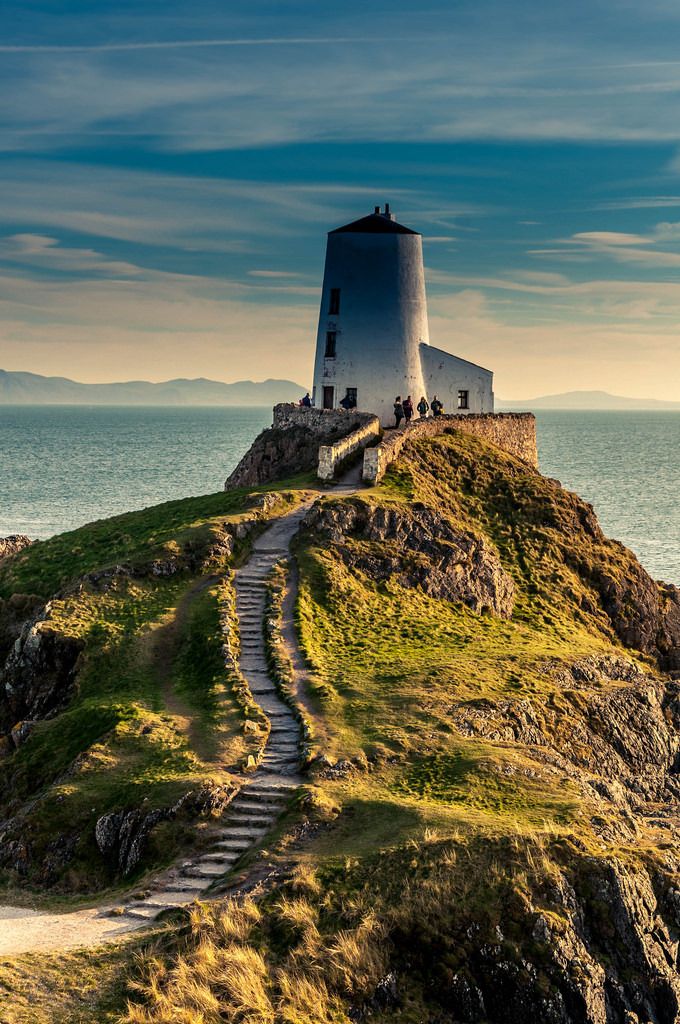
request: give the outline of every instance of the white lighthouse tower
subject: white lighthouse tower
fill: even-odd
[[[446,412],[493,412],[492,372],[429,346],[429,337],[421,235],[397,222],[386,204],[384,211],[376,206],[374,213],[330,232],[328,238],[314,372],[314,405],[323,408],[335,408],[344,403],[378,415],[385,426],[391,422],[395,396],[411,396],[414,406],[424,394],[431,401],[435,393],[444,403]]]

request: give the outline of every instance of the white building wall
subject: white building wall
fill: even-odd
[[[494,412],[493,372],[429,345],[421,345],[420,349],[426,397],[430,403],[435,395],[443,402],[445,413],[454,414],[467,412],[472,413],[490,413]],[[458,390],[467,390],[469,409],[458,409]]]
[[[314,378],[314,402],[317,407],[323,406],[323,387],[334,387],[333,404],[337,406],[348,388],[356,388],[358,409],[377,414],[385,426],[393,421],[393,403],[396,395],[411,395],[415,406],[425,387],[420,356],[420,345],[429,340],[421,238],[419,234],[341,232],[329,234],[320,312]],[[336,358],[324,358],[327,331],[336,331]],[[329,312],[332,288],[340,288],[340,307],[337,316]]]

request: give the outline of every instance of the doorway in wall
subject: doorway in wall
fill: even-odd
[[[333,386],[323,386],[323,409],[334,409],[334,390],[335,390]]]

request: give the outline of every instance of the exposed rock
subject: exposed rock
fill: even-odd
[[[353,411],[302,408],[289,404],[281,404],[274,408],[273,425],[260,434],[225,482],[225,489],[258,485],[316,469],[318,462],[320,445],[332,444],[374,418],[369,414]]]
[[[11,556],[20,552],[33,543],[31,539],[24,535],[11,535],[0,539],[0,559]]]
[[[12,595],[6,600],[0,598],[0,666],[4,661],[7,655],[22,631],[27,621],[35,616],[45,602],[35,595],[26,595],[17,593]]]
[[[127,876],[137,868],[143,859],[148,840],[155,827],[162,822],[176,819],[180,814],[192,820],[198,817],[221,814],[237,791],[236,786],[220,786],[213,784],[206,784],[197,790],[188,792],[173,805],[148,811],[141,808],[104,814],[95,823],[95,841],[100,852],[123,876]]]
[[[255,486],[272,481],[315,469],[318,461],[318,450],[321,442],[320,437],[300,425],[286,429],[274,428],[265,429],[255,440],[249,450],[225,482],[225,490],[234,488]],[[325,441],[331,442],[344,436],[344,432],[337,431],[326,436]]]
[[[509,888],[507,900],[500,907],[500,921],[447,902],[449,928],[442,928],[436,917],[429,930],[424,922],[415,921],[394,937],[397,954],[395,991],[413,990],[414,980],[427,994],[428,1006],[441,1006],[443,1016],[426,1018],[461,1024],[526,1024],[531,1021],[553,1024],[626,1024],[633,1021],[676,1024],[680,1007],[680,977],[676,969],[678,942],[666,897],[669,888],[667,877],[617,859],[580,856],[572,851],[567,863],[555,865],[551,878],[535,885],[531,891]],[[511,851],[498,849],[502,860]]]
[[[41,719],[55,713],[67,704],[72,694],[76,676],[78,659],[83,646],[82,640],[66,637],[54,630],[49,620],[49,604],[25,625],[0,671],[0,695],[5,697],[0,703],[0,725],[4,724],[4,731],[8,732],[19,721]]]
[[[672,833],[679,826],[678,805],[680,794],[678,739],[680,732],[680,683],[645,675],[636,664],[623,657],[604,656],[579,659],[570,668],[549,664],[545,669],[564,688],[558,701],[505,700],[492,704],[482,701],[451,708],[451,720],[464,735],[521,744],[530,749],[534,759],[567,774],[590,800],[598,798],[608,805],[606,817],[593,816],[593,825],[610,840],[634,838],[647,815],[662,819]],[[603,687],[592,693],[582,687],[586,679]]]
[[[565,562],[594,588],[617,636],[626,645],[657,657],[662,667],[668,669],[680,669],[680,589],[674,585],[655,582],[633,555],[620,543],[607,540],[600,527],[592,506],[573,494],[559,490],[562,518],[558,525],[566,542],[563,547]],[[594,543],[586,548],[579,540],[579,534]]]
[[[502,566],[496,552],[485,538],[457,527],[435,510],[419,504],[406,508],[375,505],[359,500],[317,504],[308,515],[305,524],[327,537],[337,548],[346,565],[359,570],[376,582],[391,580],[406,588],[417,588],[431,596],[468,605],[478,612],[489,610],[504,618],[511,617],[514,600],[514,582]]]

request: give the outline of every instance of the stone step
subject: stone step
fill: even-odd
[[[199,879],[195,877],[185,876],[168,884],[166,891],[172,893],[186,893],[191,892],[196,895],[204,891],[207,887],[206,879]]]
[[[125,916],[137,919],[154,920],[162,910],[168,909],[168,907],[153,907],[132,906],[124,908]]]
[[[253,812],[244,811],[240,813],[234,813],[231,818],[231,822],[238,826],[249,826],[265,828],[270,828],[275,822],[277,815],[273,815],[263,812],[258,814]]]
[[[229,813],[234,811],[250,813],[256,813],[263,811],[277,812],[285,805],[285,799],[276,800],[272,797],[268,797],[262,796],[261,800],[244,800],[241,796],[238,800],[232,801],[229,805]]]
[[[186,877],[193,879],[199,879],[210,880],[224,876],[229,872],[230,868],[228,865],[218,865],[202,864],[194,867],[187,872]]]
[[[170,908],[187,905],[196,899],[196,895],[189,891],[178,892],[174,891],[165,890],[161,892],[155,893],[147,900],[140,902],[140,906],[147,906],[160,909]]]
[[[297,784],[287,780],[282,780],[278,776],[270,774],[268,777],[270,781],[265,783],[260,777],[257,783],[253,782],[243,787],[241,793],[249,798],[253,798],[257,799],[264,798],[280,800],[288,800],[297,787]]]
[[[240,855],[239,852],[223,850],[205,854],[199,857],[197,863],[208,863],[221,864],[226,870],[237,861]]]
[[[251,837],[242,835],[234,834],[231,829],[226,828],[217,834],[221,837],[212,845],[220,850],[226,850],[243,851],[249,848],[253,841]]]
[[[234,848],[240,848],[245,849],[247,845],[255,841],[266,829],[259,825],[241,824],[237,822],[230,821],[218,832],[220,849],[225,841],[231,841],[235,844]]]

